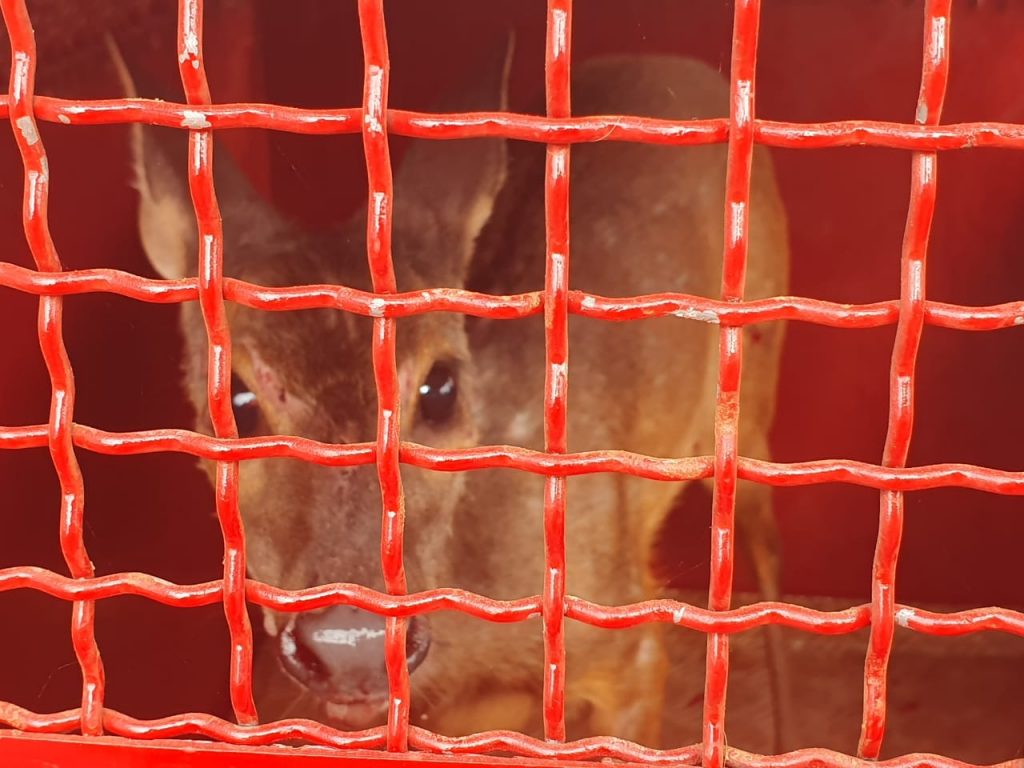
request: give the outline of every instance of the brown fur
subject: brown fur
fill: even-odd
[[[721,282],[725,147],[673,148],[607,142],[571,149],[571,286],[603,296],[621,296],[672,291],[717,297]],[[496,294],[542,289],[544,269],[543,145],[513,144],[505,182],[505,145],[496,139],[417,143],[397,171],[394,207],[394,259],[400,290],[466,286]],[[668,458],[712,453],[719,329],[699,320],[678,318],[612,323],[575,317],[570,320],[569,449],[575,451],[617,448]],[[544,320],[486,321],[442,313],[398,321],[402,439],[442,447],[506,444],[543,448]],[[507,470],[437,473],[402,466],[408,518],[406,553],[410,590],[454,585],[498,599],[538,594],[543,578],[542,516],[543,477]],[[287,459],[243,462],[240,495],[253,578],[291,589],[333,582],[353,582],[380,589],[380,499],[374,468],[329,469]],[[260,397],[264,432],[297,434],[334,443],[375,439],[376,399],[370,362],[371,320],[325,310],[267,313],[231,305],[236,374]],[[497,625],[450,612],[430,617],[433,645],[412,679],[415,722],[450,735],[502,727],[540,734],[541,632],[538,620]],[[571,594],[606,604],[632,603],[657,595],[647,567],[653,541],[680,487],[618,475],[592,475],[568,480],[568,588]],[[567,709],[570,737],[602,732],[657,745],[665,661],[661,627],[609,632],[569,621]],[[328,237],[300,232],[258,201],[218,155],[218,182],[226,226],[226,272],[266,286],[325,282],[369,289],[365,252],[365,212]],[[626,113],[681,119],[727,115],[727,89],[719,74],[696,62],[670,57],[608,58],[575,67],[572,108],[576,114]],[[180,277],[184,268],[165,252],[195,254],[195,233],[182,239],[182,216],[191,214],[183,180],[176,174],[186,155],[169,155],[146,128],[136,139],[145,241],[155,267],[167,277]],[[786,292],[788,258],[785,220],[769,158],[759,149],[754,161],[747,294],[755,298]],[[744,454],[767,458],[782,332],[778,324],[745,335],[741,447]],[[768,490],[743,487],[739,499],[740,540],[752,544],[766,597],[777,597],[777,556]],[[257,681],[262,716],[332,717],[332,710],[282,672],[272,655],[259,660]],[[438,430],[417,419],[417,384],[440,358],[458,365],[459,411],[451,423]],[[206,431],[206,336],[197,305],[183,307],[186,386]],[[481,234],[466,224],[466,210],[490,211],[495,210]],[[266,627],[274,635],[289,618],[268,613]],[[492,100],[453,108],[494,108]]]

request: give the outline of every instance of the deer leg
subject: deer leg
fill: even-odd
[[[635,654],[632,666],[622,657],[594,666],[569,692],[573,699],[587,703],[589,733],[580,735],[610,735],[651,747],[659,747],[661,740],[661,729],[668,664],[662,633],[663,626],[649,625],[642,629],[639,641],[630,643],[628,653]]]

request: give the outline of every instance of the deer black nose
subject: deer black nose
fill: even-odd
[[[350,606],[335,606],[318,612],[301,614],[290,622],[279,638],[280,655],[286,671],[299,682],[324,699],[343,704],[382,701],[388,694],[388,682],[384,658],[385,639],[385,618]],[[416,669],[426,656],[430,643],[429,626],[424,618],[414,617],[408,621],[406,649],[410,672]]]

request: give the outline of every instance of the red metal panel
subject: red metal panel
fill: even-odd
[[[802,750],[780,759],[751,755],[725,745],[729,634],[772,623],[821,634],[849,633],[871,625],[871,643],[866,663],[861,758],[877,757],[886,721],[885,681],[895,625],[944,637],[993,629],[1024,636],[1024,614],[999,607],[939,615],[894,602],[904,491],[953,486],[1007,495],[1024,495],[1024,473],[956,463],[906,468],[913,421],[914,367],[924,325],[988,332],[1022,323],[1024,301],[979,308],[928,301],[925,291],[925,258],[937,187],[937,153],[975,146],[1024,149],[1024,126],[992,122],[938,126],[949,70],[951,0],[929,0],[925,12],[924,63],[915,125],[868,121],[803,124],[758,120],[753,109],[759,0],[736,1],[729,117],[679,123],[633,116],[570,117],[571,0],[548,0],[547,115],[479,114],[440,116],[388,109],[388,54],[382,0],[359,1],[365,70],[363,105],[347,109],[307,110],[264,104],[211,104],[203,60],[202,0],[181,0],[178,33],[179,67],[187,105],[134,100],[78,101],[33,95],[36,54],[24,0],[0,0],[12,45],[12,78],[0,109],[9,119],[25,166],[24,228],[37,269],[0,264],[0,285],[40,297],[39,340],[51,381],[52,405],[48,424],[0,428],[0,449],[49,447],[62,489],[61,544],[71,577],[28,566],[0,570],[0,590],[34,589],[75,603],[72,636],[83,679],[82,705],[64,713],[40,714],[0,701],[0,722],[16,731],[0,734],[0,758],[19,765],[264,765],[308,761],[507,764],[503,759],[472,756],[499,751],[519,755],[516,766],[555,765],[578,759],[613,758],[644,766],[702,762],[707,766],[866,765],[869,761],[822,750]],[[751,157],[754,143],[791,148],[874,146],[915,151],[899,300],[852,306],[796,297],[743,301]],[[397,294],[391,254],[391,173],[388,133],[434,139],[499,136],[547,143],[547,278],[543,292],[499,298],[450,289]],[[729,142],[725,259],[720,300],[671,293],[617,299],[569,290],[569,146],[597,140],[689,145]],[[212,131],[252,126],[301,133],[362,133],[369,181],[368,254],[374,292],[339,286],[264,287],[222,277],[222,230],[212,175]],[[36,119],[76,125],[140,122],[190,129],[189,181],[200,231],[199,278],[163,282],[108,269],[64,271],[47,228],[48,169]],[[715,456],[661,459],[615,451],[567,453],[568,314],[621,322],[681,312],[722,324]],[[743,458],[737,441],[742,327],[782,319],[853,329],[897,324],[890,380],[889,436],[879,465],[834,459],[787,464]],[[546,313],[545,451],[503,447],[443,450],[400,442],[395,347],[396,319],[430,311],[452,311],[501,320]],[[225,300],[270,312],[322,307],[374,317],[373,359],[379,401],[377,441],[337,446],[289,436],[238,439],[229,402],[231,341],[224,313]],[[616,472],[669,481],[716,477],[709,609],[663,600],[624,606],[602,606],[567,595],[565,579],[565,477],[593,472]],[[62,296],[103,291],[150,303],[200,302],[210,338],[209,398],[215,437],[175,429],[117,434],[73,423],[74,383],[61,332]],[[407,595],[402,552],[404,513],[399,467],[401,462],[442,472],[504,467],[545,475],[546,578],[542,595],[500,602],[451,588]],[[840,482],[877,488],[883,497],[871,603],[831,613],[771,602],[731,610],[735,485],[738,478],[780,487]],[[245,542],[237,505],[238,461],[286,456],[333,467],[376,463],[383,498],[381,555],[387,594],[344,583],[291,592],[245,579]],[[181,452],[218,461],[217,510],[224,537],[224,578],[203,584],[179,585],[139,572],[96,577],[83,543],[84,492],[75,449],[120,456],[154,452]],[[603,737],[565,743],[565,619],[611,629],[662,621],[709,633],[703,745],[661,751]],[[405,618],[438,610],[458,610],[482,619],[507,623],[543,615],[545,648],[544,713],[546,741],[504,731],[450,739],[410,725]],[[352,734],[304,719],[258,724],[252,697],[252,636],[246,602],[289,612],[346,603],[387,615],[388,725]],[[232,640],[230,687],[236,723],[192,712],[158,720],[137,720],[103,706],[103,668],[94,637],[94,601],[128,593],[182,608],[223,602]],[[910,755],[888,763],[902,766],[960,766],[947,758]],[[283,750],[272,745],[298,738],[322,747]],[[165,741],[183,735],[209,738],[212,742]]]
[[[222,768],[282,768],[286,766],[312,766],[343,765],[358,768],[428,768],[432,766],[475,766],[479,768],[576,768],[594,764],[570,760],[489,757],[477,755],[447,755],[379,752],[355,749],[342,752],[316,747],[258,747],[180,740],[139,741],[107,736],[90,737],[13,734],[0,736],[0,754],[20,768],[51,768],[56,765],[80,768]],[[770,766],[829,768],[968,768],[966,763],[935,755],[919,754],[891,760],[873,761],[849,757],[821,749],[807,749],[792,753],[784,760],[758,756],[733,748],[727,748],[728,762],[738,768],[766,768]],[[688,755],[678,755],[662,765],[688,765],[696,762],[698,756],[692,752]],[[1019,768],[1024,761],[1012,759],[995,768]],[[626,768],[652,763],[620,762]]]
[[[141,741],[105,736],[87,738],[74,736],[55,737],[32,734],[0,734],[0,753],[12,763],[25,768],[51,768],[56,765],[73,765],[77,768],[126,768],[160,766],[172,766],[176,768],[222,768],[226,765],[236,768],[277,768],[290,765],[312,766],[341,764],[366,768],[386,768],[469,765],[498,768],[541,768],[551,763],[536,760],[463,756],[451,757],[413,753],[400,754],[357,750],[342,752],[316,747],[291,748],[269,747],[246,747],[208,742],[177,740]],[[581,766],[585,763],[562,761],[559,766]]]

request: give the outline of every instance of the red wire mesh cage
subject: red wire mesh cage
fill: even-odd
[[[868,631],[858,763],[879,758],[887,725],[887,681],[897,628],[941,637],[986,632],[1024,635],[1024,614],[1005,607],[940,613],[896,602],[895,591],[907,492],[952,487],[1011,497],[1024,492],[1024,473],[967,463],[910,464],[919,350],[925,326],[966,331],[993,331],[1022,325],[1024,301],[974,306],[928,300],[925,275],[936,205],[938,157],[947,151],[981,147],[1008,150],[1024,147],[1024,127],[1008,122],[942,124],[943,106],[951,73],[953,0],[928,0],[923,5],[923,55],[914,121],[781,122],[756,117],[755,84],[762,2],[737,0],[731,15],[730,114],[709,120],[667,121],[636,115],[574,116],[570,109],[573,1],[548,0],[545,51],[545,117],[509,112],[438,115],[389,107],[389,54],[383,0],[358,0],[364,74],[362,107],[314,109],[262,104],[212,102],[204,64],[203,0],[180,0],[176,57],[186,103],[125,99],[88,100],[35,96],[37,53],[26,0],[1,0],[13,56],[9,90],[3,102],[24,168],[23,227],[35,268],[0,262],[0,286],[38,298],[38,338],[52,393],[48,423],[0,427],[0,449],[48,448],[60,487],[60,547],[70,576],[25,564],[0,570],[0,590],[36,590],[73,604],[71,637],[82,681],[81,706],[49,715],[0,701],[0,754],[12,764],[101,763],[208,765],[255,765],[335,759],[550,765],[605,757],[636,764],[849,765],[851,756],[815,747],[774,758],[743,751],[725,740],[731,637],[771,623],[822,636]],[[755,144],[798,150],[866,146],[911,152],[910,190],[901,255],[899,299],[855,304],[786,296],[744,301],[752,159]],[[448,289],[398,294],[391,248],[392,175],[388,135],[434,140],[493,136],[547,144],[545,290],[527,295],[493,296]],[[668,293],[612,299],[570,289],[569,164],[574,143],[597,141],[643,142],[682,146],[727,143],[726,245],[718,299]],[[361,134],[368,181],[368,261],[374,289],[369,292],[342,285],[266,287],[223,276],[223,230],[212,173],[214,134],[232,127],[312,134]],[[47,223],[50,171],[38,121],[80,126],[139,122],[189,130],[189,182],[200,238],[197,278],[157,280],[110,268],[65,269]],[[714,455],[664,459],[613,450],[575,455],[566,449],[569,315],[619,322],[684,313],[721,326]],[[887,393],[889,406],[883,456],[878,463],[848,459],[777,462],[745,458],[736,442],[743,328],[779,319],[851,330],[895,326]],[[545,448],[542,452],[499,446],[452,450],[401,442],[395,336],[402,318],[440,310],[506,321],[543,313],[546,333]],[[333,444],[292,436],[239,438],[231,405],[231,349],[225,302],[268,311],[322,308],[374,318],[373,361],[378,406],[377,437],[373,443]],[[575,597],[566,578],[566,477],[591,473],[620,473],[661,481],[714,480],[708,607],[667,599],[611,607]],[[75,377],[65,344],[64,297],[103,292],[150,304],[198,302],[209,338],[208,400],[215,436],[178,429],[107,431],[75,422]],[[404,464],[447,473],[499,466],[544,476],[545,580],[538,595],[503,601],[448,588],[408,594],[403,559],[404,512],[399,466]],[[246,545],[238,502],[239,461],[281,456],[329,466],[375,465],[383,503],[381,552],[387,592],[342,583],[293,592],[246,578]],[[768,601],[733,608],[736,480],[784,488],[840,483],[874,489],[881,497],[869,603],[833,611]],[[140,571],[97,576],[85,544],[84,485],[78,455],[89,452],[118,457],[172,451],[217,462],[216,513],[223,536],[223,576],[214,581],[181,585]],[[615,630],[655,621],[703,632],[707,638],[701,743],[663,751],[605,736],[565,740],[566,621]],[[411,723],[406,634],[409,617],[440,610],[463,612],[481,620],[515,622],[539,615],[543,621],[543,740],[504,731],[448,738]],[[389,692],[387,725],[353,733],[308,720],[260,722],[253,701],[253,635],[248,606],[300,612],[342,603],[387,616],[385,642]],[[182,609],[222,604],[230,636],[229,687],[233,720],[197,713],[142,720],[104,705],[106,683],[95,618],[97,601],[129,594]],[[910,755],[892,759],[901,765],[960,765],[953,757]],[[273,747],[293,739],[314,745],[283,750]]]

